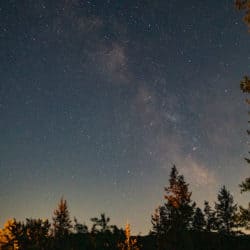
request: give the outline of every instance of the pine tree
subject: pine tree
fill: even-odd
[[[211,232],[211,230],[215,229],[216,227],[216,220],[215,211],[212,210],[211,206],[210,206],[208,201],[204,201],[204,211],[203,209],[204,213],[205,221],[206,222],[205,229],[206,231]]]
[[[54,232],[54,237],[60,239],[65,237],[69,235],[71,231],[72,226],[71,223],[70,216],[67,204],[67,201],[62,198],[61,197],[60,203],[59,201],[58,207],[54,212],[53,222]]]
[[[230,193],[227,189],[226,189],[224,185],[219,192],[217,198],[219,203],[215,203],[216,214],[217,218],[217,224],[218,222],[217,228],[219,232],[223,233],[228,235],[233,233],[233,228],[237,227],[236,218],[237,204],[234,204],[233,196]]]
[[[44,250],[48,248],[48,242],[49,236],[50,224],[48,220],[36,219],[26,219],[26,223],[24,226],[24,227],[28,242],[28,245],[31,246],[32,249],[37,249]]]
[[[153,228],[151,233],[157,236],[162,235],[163,235],[165,231],[164,230],[165,220],[164,222],[165,216],[165,206],[159,206],[159,207],[155,209],[155,213],[151,216],[151,221]]]
[[[204,229],[206,224],[203,212],[202,211],[200,208],[196,208],[193,219],[192,225],[192,229],[198,231],[203,231]]]
[[[166,203],[162,206],[157,209],[156,210],[154,215],[152,215],[151,220],[153,227],[152,233],[157,235],[156,236],[159,240],[158,244],[161,245],[162,239],[171,234],[173,238],[181,232],[190,229],[192,225],[192,218],[194,211],[195,203],[192,203],[191,198],[191,193],[188,188],[189,185],[185,182],[184,176],[179,174],[175,166],[173,166],[171,170],[169,182],[169,186],[165,188],[165,195]]]
[[[168,231],[170,228],[176,230],[185,230],[190,228],[195,204],[190,204],[192,203],[191,198],[191,193],[188,188],[189,184],[186,183],[183,175],[179,175],[178,171],[174,165],[171,170],[170,179],[169,181],[170,185],[165,188],[166,195],[164,196],[166,200],[165,207],[165,215],[164,213],[165,218],[163,219],[164,223],[164,228]]]
[[[239,225],[242,227],[245,227],[248,231],[250,228],[250,202],[248,205],[248,209],[247,207],[246,209],[241,206],[239,208],[240,212],[239,210],[239,217],[238,215],[239,219],[238,217],[239,221]]]

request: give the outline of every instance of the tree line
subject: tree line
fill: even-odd
[[[244,233],[240,229],[249,227],[249,219],[242,216],[242,212],[234,201],[232,194],[224,186],[219,190],[216,201],[213,208],[208,201],[204,201],[204,209],[199,208],[191,198],[192,193],[189,189],[189,185],[185,180],[184,176],[179,173],[175,165],[171,169],[169,181],[169,185],[165,187],[165,203],[157,208],[151,218],[152,228],[148,235],[151,240],[151,249],[165,250],[166,249],[192,249],[187,241],[193,241],[188,235],[192,233],[218,234],[230,237],[236,237]],[[134,250],[147,249],[147,245],[143,245],[143,237],[130,236],[130,226],[127,224],[125,230],[114,225],[110,225],[110,218],[103,213],[99,217],[91,218],[92,225],[90,229],[86,224],[80,222],[75,218],[71,220],[66,199],[61,199],[53,213],[52,222],[47,219],[46,220],[28,218],[24,223],[15,219],[8,220],[3,229],[0,230],[0,240],[3,249],[36,250],[48,250],[52,249],[59,250],[76,250],[85,249],[102,250],[106,249],[113,250]]]
[[[41,219],[28,219],[24,222],[18,221],[14,218],[9,220],[5,223],[4,228],[0,230],[0,241],[2,244],[2,249],[19,250],[48,250],[53,249],[57,250],[76,249],[117,249],[116,246],[126,240],[125,231],[114,225],[109,225],[110,219],[104,213],[100,215],[100,217],[91,218],[92,226],[90,230],[85,223],[80,223],[75,217],[72,223],[66,199],[61,198],[56,209],[54,211],[52,219],[52,223],[50,223],[48,219],[43,220]]]
[[[192,193],[189,189],[189,184],[186,183],[184,176],[180,174],[175,166],[173,166],[170,174],[169,185],[165,189],[165,203],[157,208],[151,219],[153,227],[151,234],[156,236],[157,249],[186,249],[189,232],[219,234],[229,237],[244,234],[242,228],[249,229],[250,223],[249,217],[245,216],[243,210],[235,203],[232,195],[228,189],[224,186],[222,186],[218,193],[216,201],[213,208],[208,201],[204,201],[204,208],[202,209],[197,206],[195,202],[191,200]],[[250,240],[248,245],[250,248]]]

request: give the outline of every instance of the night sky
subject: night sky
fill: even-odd
[[[247,105],[238,85],[243,76],[250,72],[250,35],[242,20],[242,14],[234,9],[233,1],[225,0],[186,1],[182,0],[102,0],[98,1],[76,0],[5,0],[0,2],[0,221],[1,227],[8,218],[15,217],[20,220],[30,217],[50,218],[61,196],[67,200],[72,218],[76,216],[79,221],[89,223],[89,218],[98,216],[102,212],[111,217],[111,223],[123,226],[129,220],[134,233],[148,233],[151,227],[150,219],[155,208],[163,202],[164,188],[168,183],[170,169],[174,163],[185,177],[193,193],[192,197],[202,208],[204,199],[214,202],[219,188],[225,184],[239,204],[246,205],[247,195],[240,194],[238,185],[249,173],[249,168],[244,160],[249,148],[247,142]]]

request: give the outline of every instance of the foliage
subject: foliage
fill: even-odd
[[[9,250],[74,250],[137,250],[141,249],[146,250],[166,250],[170,249],[181,250],[196,250],[200,249],[207,250],[215,249],[222,250],[234,249],[249,250],[250,237],[237,236],[226,236],[222,234],[207,232],[202,229],[207,228],[207,215],[214,215],[214,210],[213,212],[207,202],[204,210],[206,226],[201,218],[203,217],[201,210],[197,208],[193,217],[192,224],[196,230],[188,230],[189,227],[183,230],[173,231],[171,227],[167,234],[165,229],[169,227],[169,217],[166,217],[166,204],[159,207],[153,217],[155,222],[155,230],[152,234],[145,236],[132,236],[130,230],[130,224],[126,225],[125,231],[114,225],[108,225],[110,219],[103,214],[98,218],[92,221],[97,224],[95,228],[94,232],[89,232],[86,225],[78,222],[76,218],[74,220],[74,232],[71,228],[71,223],[67,225],[67,233],[61,230],[65,235],[55,237],[54,226],[52,229],[48,220],[36,219],[28,219],[24,222],[20,222],[15,219],[8,220],[5,224],[3,229],[0,229],[0,249]],[[56,211],[62,211],[53,214],[58,215],[62,213],[65,215],[58,218],[64,217],[64,221],[70,222],[69,217],[69,213],[66,201],[62,199],[61,200]],[[250,205],[247,211],[242,211],[241,223],[245,223],[249,217]],[[172,179],[178,179],[179,173],[175,169],[170,179],[172,184],[176,183]]]
[[[244,11],[244,17],[243,19],[249,28],[249,32],[250,30],[250,0],[235,0],[235,5],[238,10]],[[239,220],[241,225],[243,225],[248,229],[249,229],[250,223],[249,207],[247,208],[240,207]],[[240,87],[243,93],[250,93],[250,79],[248,76],[244,76],[244,77],[240,84]],[[246,177],[244,181],[239,185],[241,189],[241,193],[242,192],[250,191],[250,177]],[[250,160],[249,158],[245,158],[246,162],[250,165]],[[248,99],[245,101],[249,104],[250,104],[250,100]],[[250,130],[248,128],[247,132],[249,136],[250,134]]]
[[[105,213],[102,213],[100,217],[101,218],[93,217],[95,218],[91,218],[92,223],[93,221],[93,225],[91,231],[92,232],[94,233],[99,232],[103,232],[110,231],[111,228],[112,227],[107,224],[110,222],[110,218],[105,216]]]
[[[248,177],[244,180],[246,181],[244,181],[239,185],[241,189],[241,193],[242,192],[250,191],[250,177]]]
[[[244,15],[243,19],[246,24],[250,27],[250,0],[236,0],[235,3],[235,7],[239,10],[244,11]]]
[[[203,231],[205,229],[206,223],[203,212],[202,211],[200,208],[196,208],[193,219],[192,224],[192,229],[198,231]]]
[[[54,237],[56,238],[60,238],[69,235],[72,227],[70,217],[68,208],[67,203],[67,201],[62,198],[61,197],[60,203],[59,201],[58,208],[54,211],[53,224],[54,229],[53,227]]]
[[[88,229],[87,225],[79,223],[75,217],[74,218],[74,223],[75,221],[74,228],[75,232],[78,234],[86,234],[88,233]]]
[[[151,221],[153,228],[151,233],[157,235],[157,236],[162,235],[165,233],[165,224],[166,226],[165,217],[165,206],[159,206],[159,207],[155,209],[155,213],[151,216]]]
[[[12,245],[16,249],[22,250],[35,249],[43,250],[48,248],[48,244],[49,234],[50,223],[46,220],[36,219],[26,219],[26,223],[18,222],[14,219],[10,219],[12,220],[8,220],[4,227],[1,231],[0,236],[1,234],[1,241],[8,245]]]
[[[6,245],[10,245],[14,247],[14,249],[20,249],[21,245],[21,239],[23,238],[23,234],[22,225],[19,221],[18,223],[14,217],[13,219],[9,219],[4,225],[4,227],[0,232],[0,236],[1,242],[5,244]]]
[[[125,238],[124,242],[119,242],[118,244],[118,248],[121,250],[140,250],[140,249],[137,243],[137,239],[135,237],[131,237],[130,228],[130,224],[126,224],[125,230],[125,234],[126,238]]]
[[[44,250],[42,249],[47,249],[49,234],[50,224],[48,220],[36,219],[26,219],[26,223],[24,226],[25,233],[30,246],[31,245],[32,245],[32,249],[39,249]]]
[[[72,226],[68,209],[67,202],[67,201],[62,198],[61,198],[57,208],[54,212],[53,221],[53,235],[54,239],[53,244],[53,248],[56,249],[60,250],[64,249],[68,249],[70,245],[70,240],[69,242]]]
[[[183,175],[179,175],[179,174],[175,166],[172,166],[169,182],[169,186],[165,188],[166,195],[164,196],[166,200],[165,206],[164,217],[163,222],[164,220],[164,227],[167,232],[170,229],[178,230],[182,230],[189,229],[191,225],[192,218],[193,212],[195,205],[191,200],[191,193],[188,188],[189,184],[186,183]]]
[[[220,233],[223,233],[229,235],[233,233],[233,228],[237,227],[237,223],[236,218],[237,220],[236,214],[237,208],[237,204],[234,204],[233,196],[230,193],[226,188],[224,185],[219,192],[217,198],[219,203],[215,203],[216,214],[217,220],[217,228]]]
[[[171,170],[169,182],[169,186],[165,187],[165,192],[166,192],[164,197],[166,201],[165,204],[156,209],[155,214],[151,216],[151,220],[153,227],[152,234],[156,236],[158,249],[166,249],[166,245],[167,247],[172,248],[176,246],[182,247],[183,244],[190,245],[188,239],[183,236],[185,231],[191,229],[192,225],[192,219],[194,211],[195,203],[192,203],[191,198],[191,193],[188,188],[189,184],[185,182],[184,176],[179,174],[175,166],[173,166]]]
[[[250,230],[250,202],[248,205],[248,209],[247,207],[246,209],[241,206],[239,208],[240,212],[239,213],[239,225],[246,228],[248,230]]]
[[[206,226],[205,224],[205,230],[208,232],[210,232],[216,228],[216,215],[215,211],[212,210],[211,206],[210,206],[208,201],[204,201],[204,214]]]

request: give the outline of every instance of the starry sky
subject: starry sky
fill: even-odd
[[[151,227],[150,218],[155,208],[163,202],[163,187],[167,185],[172,164],[184,175],[193,193],[192,198],[202,207],[204,199],[214,202],[219,188],[225,184],[239,204],[246,205],[247,195],[240,195],[238,184],[249,174],[249,168],[243,159],[247,154],[248,148],[246,131],[247,127],[247,107],[244,96],[239,89],[239,83],[243,76],[250,72],[250,35],[242,20],[242,14],[234,10],[233,1],[198,0],[132,0],[121,1],[117,0],[23,0],[9,0],[0,2],[0,215],[1,226],[10,216],[22,220],[27,217],[50,218],[62,194],[68,202],[72,218],[76,216],[80,222],[89,223],[89,218],[97,216],[102,212],[111,217],[111,223],[122,226],[129,220],[134,233],[148,233]]]

